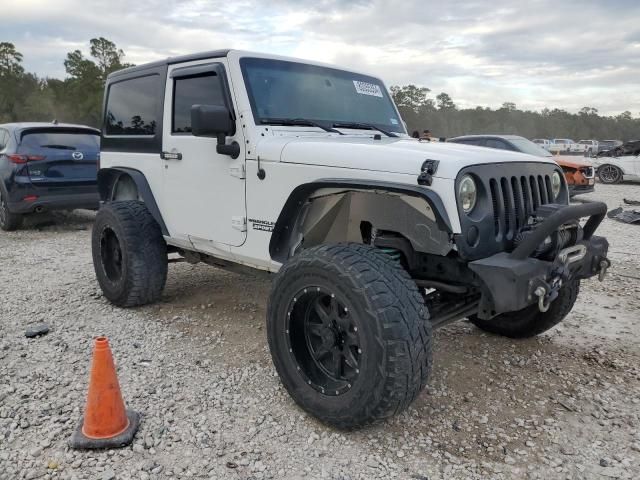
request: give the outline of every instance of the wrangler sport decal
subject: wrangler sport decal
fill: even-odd
[[[268,232],[272,232],[274,228],[275,224],[274,222],[264,220],[254,219],[249,219],[249,223],[250,221],[254,230],[264,231]]]

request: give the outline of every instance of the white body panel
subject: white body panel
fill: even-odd
[[[513,162],[531,162],[531,156],[523,153],[479,148],[475,146],[455,143],[433,142],[422,142],[409,138],[390,138],[384,137],[380,140],[373,140],[371,136],[365,137],[334,136],[304,137],[287,142],[282,152],[281,161],[288,163],[296,163],[308,165],[323,165],[346,169],[355,169],[361,171],[372,170],[381,173],[391,172],[415,175],[420,172],[421,164],[428,159],[440,161],[435,177],[450,179],[455,179],[459,171],[467,166],[488,163]],[[554,163],[552,159],[540,158],[541,163]],[[415,185],[415,179],[410,183]]]
[[[275,223],[292,190],[298,185],[325,178],[342,178],[380,180],[415,185],[416,174],[386,173],[381,179],[381,173],[369,170],[361,171],[351,169],[299,164],[288,164],[281,162],[261,162],[261,166],[266,172],[266,180],[260,180],[257,176],[257,161],[251,160],[247,162],[247,194],[248,228],[247,240],[242,247],[230,249],[235,260],[244,264],[253,264],[260,262],[259,266],[275,271],[279,268],[280,264],[271,260],[269,253],[270,232],[262,230],[261,224],[254,221],[257,220]],[[454,194],[454,180],[446,179],[436,179],[431,188],[439,194],[448,212],[455,212],[454,216],[450,217],[453,230],[459,233],[460,225],[457,216],[456,202]],[[264,200],[268,197],[269,201]]]
[[[169,69],[200,63],[223,62],[226,68],[237,120],[235,136],[226,141],[236,140],[243,147],[237,160],[216,153],[216,140],[188,135],[171,136],[172,82],[168,75],[165,95],[163,151],[183,153],[183,160],[160,160],[157,155],[104,152],[100,167],[127,166],[142,171],[147,178],[169,232],[167,243],[198,251],[260,269],[278,271],[280,264],[272,260],[269,253],[270,225],[276,222],[285,203],[292,191],[300,185],[321,179],[334,178],[385,181],[415,186],[424,160],[438,160],[439,164],[430,187],[441,199],[453,233],[460,233],[460,228],[454,184],[460,170],[471,165],[508,162],[536,162],[554,164],[553,160],[524,154],[452,143],[421,142],[407,136],[374,138],[371,130],[343,130],[344,136],[312,127],[283,127],[255,125],[239,62],[243,56],[293,60],[282,57],[230,50],[225,60],[219,58],[169,65]],[[231,221],[246,216],[246,233],[234,228]],[[230,173],[246,165],[246,179]],[[264,180],[258,179],[258,163],[267,174]]]
[[[164,165],[163,198],[162,215],[171,236],[183,239],[187,236],[196,249],[221,248],[241,245],[246,240],[246,228],[231,223],[235,217],[240,223],[245,216],[245,189],[243,176],[244,164],[244,139],[242,129],[237,129],[236,135],[229,140],[238,142],[241,147],[240,156],[236,159],[216,153],[216,139],[171,132],[171,108],[165,108],[163,122],[164,127],[162,151],[182,154],[182,160],[171,159],[163,160]],[[171,105],[173,97],[173,80],[170,75],[173,69],[211,63],[211,59],[169,66],[165,94],[165,105]],[[226,59],[216,59],[216,63],[220,63],[228,68]]]

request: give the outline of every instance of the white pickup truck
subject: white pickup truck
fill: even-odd
[[[552,143],[550,140],[546,139],[533,139],[532,142],[536,144],[542,148],[548,151],[549,151],[550,147]]]
[[[584,154],[586,156],[594,156],[598,153],[599,143],[597,140],[590,139],[592,140],[582,140],[572,145],[571,152]]]
[[[556,138],[558,139],[553,139],[551,144],[548,149],[552,153],[570,153],[573,149],[576,143],[572,139],[560,138]]]

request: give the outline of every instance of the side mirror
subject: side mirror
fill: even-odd
[[[233,135],[235,132],[235,124],[228,109],[224,106],[212,105],[193,105],[191,108],[191,119],[192,133],[194,136],[211,137],[216,137],[221,134],[225,135]]]
[[[240,145],[235,141],[229,145],[226,144],[226,137],[231,136],[235,134],[235,123],[228,108],[216,105],[193,105],[191,108],[191,117],[192,135],[200,137],[217,137],[217,145],[216,149],[217,153],[230,156],[235,159],[240,155]]]

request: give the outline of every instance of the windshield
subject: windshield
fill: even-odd
[[[276,119],[305,119],[331,127],[335,124],[368,124],[394,133],[406,133],[402,122],[382,82],[376,78],[331,68],[279,60],[256,58],[242,58],[240,62],[255,121],[259,124],[274,123]]]
[[[510,138],[509,140],[520,152],[538,156],[543,157],[550,157],[553,155],[551,153],[532,142],[524,138]]]

